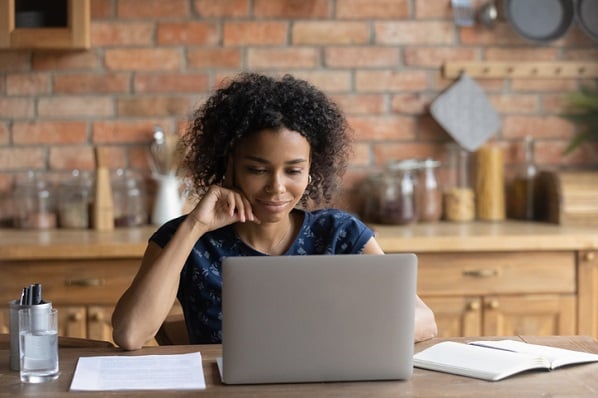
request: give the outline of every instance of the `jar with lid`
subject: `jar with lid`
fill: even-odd
[[[513,218],[524,220],[531,220],[535,219],[535,185],[538,172],[534,157],[534,139],[530,136],[526,136],[522,144],[522,148],[524,156],[524,161],[517,170],[510,187],[508,196],[509,204],[508,215]]]
[[[434,222],[439,220],[442,215],[442,194],[435,170],[440,166],[440,161],[433,159],[424,159],[419,163],[418,174],[418,198],[417,202],[418,216],[418,220],[424,222]]]
[[[92,201],[92,190],[93,180],[90,173],[82,172],[78,170],[73,170],[70,175],[61,182],[60,187],[59,199],[57,208],[59,225],[61,228],[88,229],[90,225],[90,208]]]
[[[30,171],[25,177],[17,179],[14,195],[15,207],[15,214],[14,223],[16,228],[31,229],[51,229],[57,226],[55,187],[52,179],[37,172]]]
[[[415,172],[417,168],[417,161],[413,159],[388,162],[381,182],[378,196],[380,201],[379,221],[385,224],[404,225],[417,221],[415,193],[416,185],[415,176]]]
[[[360,188],[360,194],[363,201],[362,213],[361,216],[365,222],[380,223],[380,216],[379,212],[380,202],[379,194],[381,189],[380,187],[383,181],[384,174],[380,173],[367,176],[363,184]]]
[[[113,172],[111,177],[112,193],[114,209],[114,225],[117,227],[130,227],[143,225],[147,224],[148,214],[146,200],[146,191],[145,184],[140,174],[132,170],[118,169]]]
[[[475,191],[473,187],[473,182],[471,170],[471,164],[472,154],[468,151],[455,143],[450,143],[447,148],[448,164],[448,177],[445,186],[443,197],[445,219],[449,221],[457,221],[462,222],[474,220],[476,211],[475,204]]]

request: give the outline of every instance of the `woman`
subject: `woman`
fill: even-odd
[[[167,222],[150,238],[139,272],[116,306],[112,320],[114,341],[124,349],[137,349],[154,336],[177,297],[182,305],[191,344],[221,343],[221,259],[226,256],[332,254],[383,254],[370,229],[351,214],[335,209],[305,210],[331,202],[346,166],[346,159],[350,145],[346,121],[339,109],[320,91],[308,83],[288,75],[279,80],[247,72],[215,92],[196,113],[192,124],[183,138],[188,150],[184,162],[200,196],[199,204],[187,215]],[[415,335],[416,341],[433,337],[437,331],[432,311],[417,297]]]

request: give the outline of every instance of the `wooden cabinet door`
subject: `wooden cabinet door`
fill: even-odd
[[[88,338],[98,340],[103,340],[113,342],[112,335],[111,319],[113,311],[113,307],[111,306],[97,305],[99,306],[89,306],[88,311],[87,327],[88,333]]]
[[[578,253],[578,293],[579,297],[578,314],[578,333],[581,335],[590,335],[598,340],[598,251],[582,251]]]
[[[58,323],[59,335],[62,336],[82,338],[87,338],[86,319],[87,312],[85,306],[74,306],[60,305],[62,306],[57,306],[59,318]]]
[[[495,336],[536,335],[571,335],[576,334],[576,298],[571,294],[555,295],[486,296],[483,302],[483,334]]]
[[[475,336],[480,336],[482,333],[482,300],[478,297],[424,297],[421,299],[431,308],[434,313],[438,328],[438,333],[440,337]]]

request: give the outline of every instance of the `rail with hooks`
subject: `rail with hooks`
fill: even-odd
[[[464,61],[462,62],[448,62],[443,65],[443,76],[446,78],[458,78],[462,73],[466,73],[470,76],[479,79],[488,78],[573,78],[577,79],[588,78],[598,78],[598,63],[592,62],[524,62]]]

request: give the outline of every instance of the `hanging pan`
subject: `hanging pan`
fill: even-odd
[[[504,12],[508,21],[513,28],[519,35],[528,40],[538,43],[547,43],[558,39],[565,35],[571,26],[575,18],[575,4],[574,0],[504,0]],[[589,2],[596,2],[593,0]]]
[[[579,24],[581,28],[588,36],[594,40],[598,41],[598,0],[578,0],[577,7],[577,19]]]

